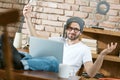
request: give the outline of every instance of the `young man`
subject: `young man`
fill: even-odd
[[[73,66],[75,71],[77,72],[81,67],[82,63],[83,64],[87,73],[90,77],[94,77],[94,76],[98,71],[101,68],[104,58],[105,55],[111,52],[116,48],[117,44],[116,42],[115,44],[111,43],[110,46],[108,43],[108,47],[101,52],[97,59],[93,64],[92,59],[90,48],[86,46],[86,45],[81,42],[79,38],[82,33],[84,25],[84,21],[81,18],[77,17],[73,17],[68,19],[65,26],[67,38],[64,41],[64,49],[63,60],[63,64],[67,64]],[[19,62],[18,66],[20,66],[19,68],[14,68],[17,69],[34,70],[41,70],[57,72],[58,70],[58,66],[59,66],[56,58],[52,56],[51,58],[51,56],[40,58],[41,57],[36,58],[32,58],[29,54],[23,54],[19,53],[12,45],[13,61],[16,62],[16,63]],[[23,12],[26,22],[28,28],[30,32],[30,35],[33,36],[39,37],[43,37],[44,36],[39,36],[36,32],[31,22],[31,15],[30,17],[31,11],[31,7],[30,5],[26,5],[23,10]],[[19,56],[21,58],[17,59],[15,58]],[[14,66],[15,67],[16,65],[17,64],[13,64]],[[2,58],[1,60],[3,60]],[[3,47],[3,44],[2,45]],[[16,53],[16,56],[15,55]]]
[[[108,43],[108,47],[102,51],[95,62],[93,64],[92,60],[90,48],[86,46],[86,45],[81,42],[79,38],[83,31],[84,23],[84,22],[81,18],[77,17],[73,17],[68,19],[65,26],[67,38],[65,39],[64,48],[63,63],[63,64],[67,64],[73,66],[76,72],[77,72],[83,63],[84,66],[86,71],[90,77],[94,77],[94,75],[98,72],[102,65],[104,58],[105,55],[111,52],[116,48],[117,44],[116,42],[115,44],[111,43],[110,46]],[[30,32],[31,37],[32,36],[41,37],[43,36],[39,36],[36,32],[31,22],[31,7],[30,5],[26,5],[23,10],[23,13],[26,20],[27,26]]]

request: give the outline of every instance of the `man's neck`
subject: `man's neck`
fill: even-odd
[[[78,43],[80,40],[79,39],[73,40],[68,39],[67,41],[68,45],[72,45]]]

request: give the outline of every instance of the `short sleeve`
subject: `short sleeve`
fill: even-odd
[[[85,62],[92,61],[92,57],[90,48],[88,47],[84,52],[83,61],[83,65]]]

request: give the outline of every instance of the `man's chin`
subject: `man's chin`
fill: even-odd
[[[72,36],[68,36],[68,39],[72,41],[73,41],[79,38],[79,37]]]
[[[67,38],[72,41],[77,39],[72,37],[71,37]]]

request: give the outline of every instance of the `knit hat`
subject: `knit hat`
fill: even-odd
[[[75,22],[79,24],[80,27],[80,31],[83,32],[83,30],[85,23],[86,22],[82,21],[84,20],[78,17],[72,17],[68,19],[64,27],[65,27],[65,30],[71,22]]]

